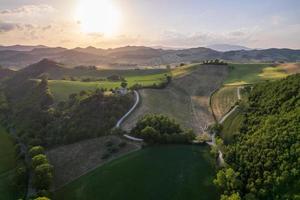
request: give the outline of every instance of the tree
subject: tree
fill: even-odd
[[[31,157],[32,158],[39,154],[44,154],[44,148],[41,146],[36,146],[32,147],[29,151],[29,153]]]
[[[158,139],[159,135],[159,132],[153,128],[149,126],[145,127],[141,132],[141,135],[145,141],[149,142],[150,143],[156,143],[154,142]]]
[[[218,172],[217,175],[216,179],[214,180],[214,184],[215,184],[224,191],[225,191],[225,194],[232,191],[239,191],[239,190],[241,186],[241,182],[239,179],[239,173],[235,172],[232,168],[227,168],[229,169],[223,169]]]
[[[221,195],[221,200],[241,200],[241,198],[239,194],[240,193],[233,193],[233,194],[226,196],[228,195]]]
[[[51,200],[49,198],[45,197],[38,197],[33,200]]]
[[[53,178],[53,166],[47,163],[39,165],[35,168],[34,173],[33,183],[36,189],[37,188],[39,190],[48,190],[52,182]]]
[[[32,165],[33,169],[37,167],[39,165],[48,163],[47,157],[43,154],[39,154],[35,156],[32,158]]]
[[[121,87],[124,88],[126,88],[128,84],[127,83],[126,81],[122,81],[121,83]]]

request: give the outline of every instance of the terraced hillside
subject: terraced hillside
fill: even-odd
[[[186,70],[186,73],[182,74],[173,80],[171,84],[166,88],[161,90],[151,89],[145,89],[140,91],[142,101],[138,109],[127,119],[123,125],[124,130],[130,130],[135,124],[138,119],[147,113],[165,114],[177,120],[184,128],[192,128],[197,133],[202,133],[206,127],[214,121],[213,117],[209,108],[209,97],[212,92],[220,86],[228,74],[228,70],[227,66],[199,65],[197,67],[193,66],[193,70]]]

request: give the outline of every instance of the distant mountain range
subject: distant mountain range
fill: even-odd
[[[214,50],[223,52],[230,51],[246,50],[250,50],[252,49],[244,46],[237,45],[223,44],[214,44],[212,45],[206,46],[206,47]]]
[[[272,62],[276,61],[295,62],[300,61],[300,50],[284,49],[279,49],[249,50],[239,50],[223,52],[204,47],[184,49],[175,50],[173,49],[159,49],[142,46],[128,46],[111,49],[104,49],[92,47],[70,49],[59,47],[31,46],[25,46],[18,45],[6,47],[1,46],[0,51],[0,65],[19,69],[46,58],[63,63],[67,66],[72,67],[80,65],[93,65],[105,67],[122,68],[134,68],[138,66],[152,66],[184,62],[200,62],[209,59],[221,59],[226,61],[243,62]]]

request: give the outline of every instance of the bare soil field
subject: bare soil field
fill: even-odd
[[[214,90],[220,87],[228,74],[228,66],[200,65],[199,66],[175,79],[172,82],[166,89],[148,89],[140,90],[141,98],[141,103],[134,113],[126,119],[122,127],[126,130],[130,130],[135,124],[139,118],[148,113],[163,114],[175,119],[178,122],[185,128],[192,128],[196,134],[200,134],[204,132],[205,128],[214,121],[209,105],[209,97]]]
[[[55,148],[50,150],[46,153],[48,158],[50,162],[54,167],[54,180],[53,189],[56,190],[79,177],[80,176],[100,166],[105,163],[123,155],[136,150],[140,149],[140,145],[137,144],[116,136],[105,136],[103,137],[87,140],[80,142]],[[107,151],[108,148],[107,145],[108,140],[112,142],[114,147],[118,147],[121,142],[125,141],[127,145],[118,148],[118,151],[110,154],[109,158],[103,159],[102,157]]]

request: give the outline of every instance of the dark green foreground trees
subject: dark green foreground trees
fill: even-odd
[[[230,199],[233,195],[241,197],[243,199],[300,199],[300,97],[300,75],[298,74],[276,82],[268,82],[256,85],[253,89],[249,97],[249,103],[241,131],[241,135],[230,145],[225,148],[225,160],[229,164],[229,168],[219,171],[215,183],[220,187],[223,192],[223,199]]]

